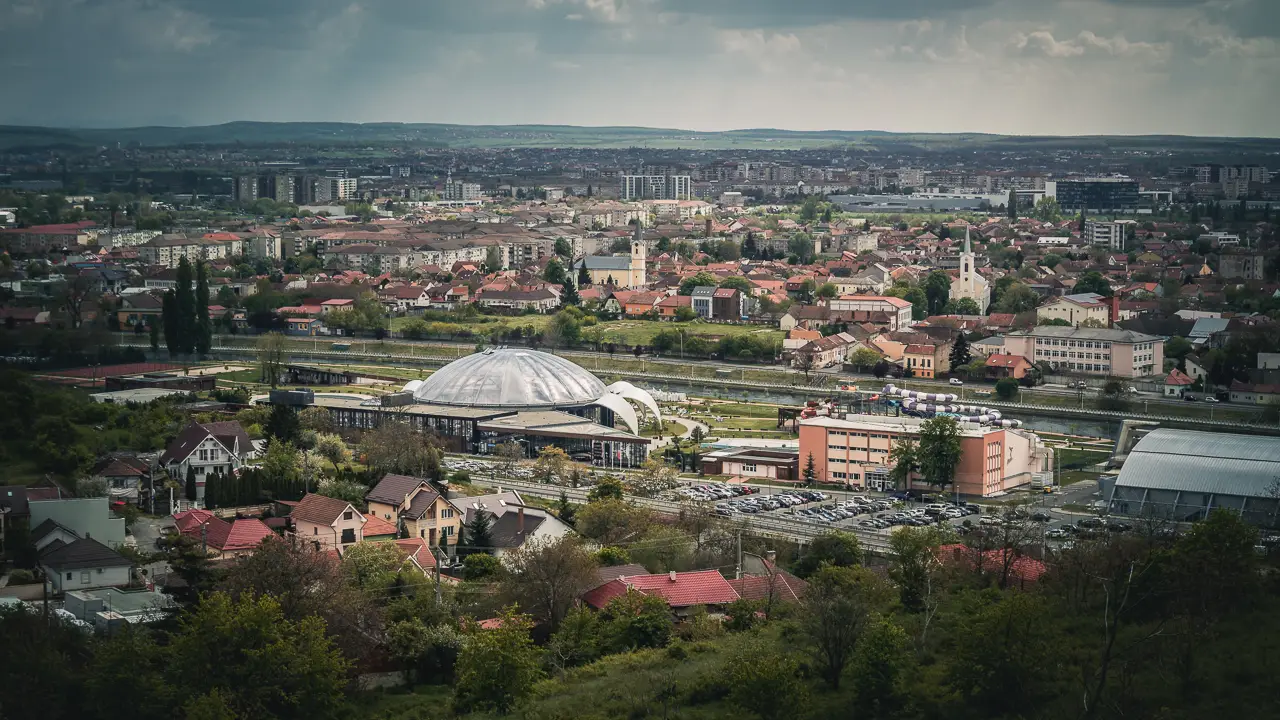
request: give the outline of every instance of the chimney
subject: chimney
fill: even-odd
[[[524,507],[520,506],[518,509],[518,526],[517,530],[518,534],[522,534],[524,527]]]
[[[765,561],[771,565],[776,565],[776,550],[765,550]]]
[[[1117,324],[1119,320],[1119,311],[1120,299],[1118,295],[1113,295],[1108,299],[1109,305],[1109,327],[1114,328]]]
[[[669,581],[672,582],[676,582],[677,578],[677,574],[676,571],[672,570],[673,571],[669,571]]]

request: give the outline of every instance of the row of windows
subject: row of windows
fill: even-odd
[[[882,433],[872,433],[853,431],[830,430],[828,435],[835,437],[853,437],[879,439],[889,439],[889,435]]]
[[[1111,343],[1107,341],[1085,341],[1036,338],[1036,345],[1048,346],[1071,347],[1106,349],[1111,348]]]
[[[1108,360],[1110,355],[1099,353],[1078,352],[1053,350],[1054,351],[1037,350],[1036,357],[1059,357],[1098,360]]]

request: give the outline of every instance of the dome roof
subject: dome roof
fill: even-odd
[[[552,408],[591,404],[606,393],[605,385],[588,371],[558,356],[528,349],[511,348],[485,351],[458,359],[434,373],[413,391],[415,400],[421,403],[458,406],[514,408]]]

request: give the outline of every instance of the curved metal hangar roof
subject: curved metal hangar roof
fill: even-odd
[[[413,389],[414,399],[421,403],[452,406],[530,409],[568,407],[593,404],[607,393],[606,386],[590,372],[558,356],[528,349],[510,348],[490,350],[464,357],[448,364]]]
[[[1272,497],[1280,474],[1280,438],[1159,428],[1140,439],[1126,459],[1116,482],[1120,486],[1176,491],[1257,497]]]

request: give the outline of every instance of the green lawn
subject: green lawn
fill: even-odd
[[[664,437],[684,434],[688,428],[682,423],[672,420],[664,420],[662,433]],[[643,427],[639,436],[649,438],[655,437],[659,434],[650,424]]]
[[[730,325],[709,323],[697,321],[687,323],[629,319],[603,322],[591,328],[585,328],[584,333],[600,332],[602,341],[630,345],[648,345],[657,334],[664,330],[683,330],[687,335],[708,338],[749,335],[766,339],[770,344],[778,344],[786,334],[769,326],[753,325]],[[673,352],[679,353],[678,346]]]
[[[776,419],[778,406],[749,403],[717,403],[710,406],[708,409],[713,415],[740,417],[763,418]]]

